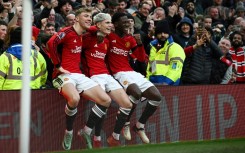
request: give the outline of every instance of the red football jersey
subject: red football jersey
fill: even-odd
[[[79,67],[80,61],[80,56],[82,48],[82,36],[77,34],[73,27],[66,27],[59,31],[57,34],[53,35],[47,43],[51,59],[54,65],[60,64],[62,67],[72,73],[81,73],[80,66]]]
[[[109,74],[108,70],[105,63],[105,58],[108,48],[108,43],[109,45],[108,39],[104,38],[104,40],[103,42],[98,44],[97,42],[97,38],[96,33],[87,32],[87,33],[83,35],[83,41],[82,58],[83,56],[81,63],[82,61],[82,68],[84,73],[89,77],[99,74]]]
[[[121,38],[117,35],[114,33],[112,33],[108,35],[109,43],[109,52],[107,53],[108,59],[107,61],[108,65],[109,68],[112,74],[114,74],[121,71],[133,71],[129,63],[129,59],[128,55],[130,51],[133,51],[133,54],[139,59],[137,60],[144,61],[145,59],[145,51],[143,45],[139,46],[138,47],[134,37],[130,35],[127,35]]]

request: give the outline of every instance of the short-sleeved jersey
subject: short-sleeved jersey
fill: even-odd
[[[106,66],[105,61],[105,57],[107,53],[109,43],[108,39],[104,38],[104,41],[98,44],[97,41],[97,39],[96,32],[87,32],[87,33],[83,35],[83,45],[81,62],[82,64],[82,69],[86,76],[87,75],[89,77],[99,74],[109,74],[109,72]]]
[[[128,55],[130,50],[135,47],[137,46],[135,39],[132,36],[128,35],[121,38],[117,35],[114,33],[112,33],[108,35],[109,43],[109,51],[107,55],[108,57],[108,66],[112,74],[114,74],[121,71],[133,71],[129,63]]]
[[[72,27],[68,27],[64,28],[57,33],[58,34],[53,35],[47,43],[51,59],[54,65],[60,64],[62,67],[72,73],[81,73],[80,66],[79,67],[80,61],[80,56],[82,48],[82,36],[77,34],[74,28],[71,26]],[[58,48],[60,49],[58,52]]]

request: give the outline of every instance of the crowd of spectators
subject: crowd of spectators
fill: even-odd
[[[181,76],[177,85],[204,84],[224,84],[245,83],[245,0],[146,0],[33,0],[33,22],[32,31],[33,49],[41,53],[46,61],[46,67],[48,74],[46,84],[41,87],[52,88],[52,72],[54,67],[47,51],[46,43],[50,37],[64,27],[71,26],[75,23],[75,11],[82,7],[92,7],[94,15],[100,12],[103,12],[112,15],[116,12],[121,12],[126,13],[131,25],[129,34],[140,34],[146,52],[150,60],[143,62],[139,61],[129,54],[129,61],[134,70],[146,76],[162,75],[167,78],[168,73],[155,75],[153,71],[147,74],[147,66],[152,62],[151,47],[153,43],[157,50],[161,50],[156,43],[157,37],[155,30],[157,23],[165,19],[168,23],[168,32],[171,37],[171,41],[175,42],[183,48],[186,57],[183,62],[183,66],[179,67],[182,71]],[[22,27],[22,0],[0,0],[0,51],[1,57],[11,47],[10,40],[10,29],[14,26]],[[0,81],[3,86],[6,79],[6,75],[3,71],[3,65],[0,65]],[[161,82],[163,85],[167,82]]]

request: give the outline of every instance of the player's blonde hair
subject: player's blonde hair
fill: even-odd
[[[92,8],[88,7],[83,7],[79,9],[75,12],[75,16],[81,15],[80,14],[85,12],[88,13],[92,13]]]

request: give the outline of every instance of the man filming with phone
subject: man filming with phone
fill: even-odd
[[[212,40],[213,30],[209,27],[204,27],[203,23],[199,23],[199,25],[196,32],[192,38],[189,41],[186,48],[185,47],[186,61],[185,59],[181,80],[183,85],[184,84],[210,84],[211,79],[210,81],[212,66],[213,66],[212,61],[213,59],[220,60],[228,65],[231,65],[230,61],[223,57],[223,53],[216,43]]]

